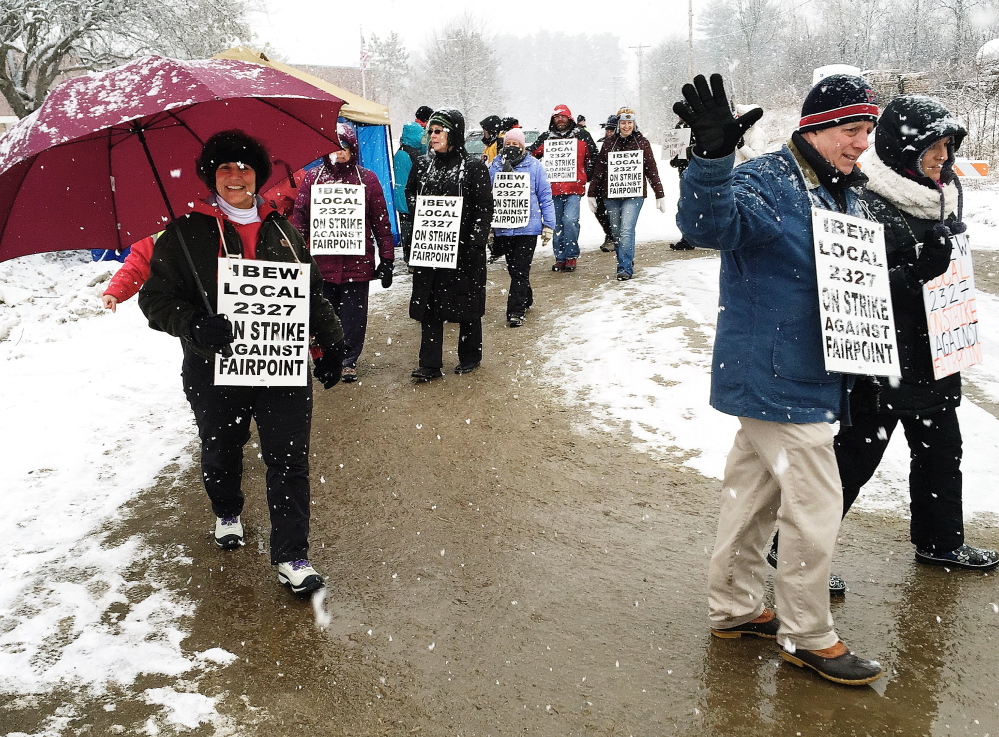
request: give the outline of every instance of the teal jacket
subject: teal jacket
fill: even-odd
[[[426,154],[426,147],[423,143],[424,130],[418,123],[410,121],[404,125],[401,137],[399,150],[393,156],[393,166],[395,174],[395,185],[393,189],[393,197],[395,209],[401,213],[409,213],[405,192],[405,188],[411,169],[418,158]]]

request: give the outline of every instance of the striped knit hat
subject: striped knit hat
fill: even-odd
[[[798,130],[801,133],[816,131],[857,121],[870,121],[877,124],[879,110],[876,104],[874,91],[862,77],[840,74],[824,77],[810,90],[803,103]]]

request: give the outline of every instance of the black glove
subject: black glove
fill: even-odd
[[[226,316],[222,314],[204,315],[194,317],[191,322],[191,336],[195,344],[214,353],[220,353],[224,355],[233,355],[230,346],[234,339],[232,324]]]
[[[952,244],[949,233],[945,226],[939,226],[928,230],[924,233],[922,247],[912,267],[913,274],[921,284],[930,281],[944,273],[949,266],[951,260]]]
[[[382,259],[379,264],[376,270],[376,277],[381,280],[381,286],[384,288],[389,288],[393,282],[393,275],[394,261],[390,260]]]
[[[314,360],[314,377],[328,390],[340,382],[342,373],[342,363],[345,352],[344,342],[340,341],[330,347],[324,347],[322,356]]]
[[[691,128],[692,146],[696,154],[704,158],[722,158],[733,153],[746,131],[762,117],[763,110],[756,108],[737,118],[732,113],[721,75],[716,73],[710,76],[710,89],[703,75],[696,75],[693,84],[687,83],[681,89],[686,102],[674,102],[673,111]]]

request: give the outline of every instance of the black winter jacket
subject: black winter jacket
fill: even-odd
[[[138,303],[152,328],[180,338],[186,350],[192,350],[206,358],[212,358],[214,354],[194,344],[191,334],[191,322],[194,317],[207,314],[204,299],[199,293],[191,268],[181,248],[177,233],[181,231],[213,310],[217,309],[218,259],[221,255],[219,221],[211,212],[222,214],[220,210],[199,204],[200,210],[178,218],[169,224],[154,248],[149,277],[139,292]],[[321,275],[301,236],[289,222],[274,210],[266,215],[260,228],[256,250],[257,260],[310,263],[310,331],[320,346],[329,347],[343,340],[342,328],[332,306],[323,296]],[[243,254],[243,244],[232,222],[223,219],[226,251],[230,254]]]
[[[869,177],[868,188],[860,197],[871,219],[884,224],[887,261],[902,378],[895,387],[888,379],[878,379],[877,411],[899,416],[927,415],[946,407],[957,407],[961,398],[961,374],[956,373],[939,380],[934,379],[926,317],[921,284],[911,271],[924,233],[940,221],[938,217],[921,217],[905,211],[893,202],[905,191],[918,195],[920,190],[926,191],[927,216],[939,200],[939,194],[923,185],[894,173],[880,162],[874,155],[864,159],[864,171]],[[955,219],[952,214],[946,221],[951,224]],[[857,386],[856,392],[863,392],[865,388]]]
[[[421,321],[471,322],[485,315],[486,287],[486,245],[493,214],[493,199],[488,169],[478,156],[467,155],[463,149],[453,149],[445,154],[437,154],[421,158],[411,171],[406,187],[406,197],[410,212],[415,213],[416,195],[445,196],[463,196],[463,202],[456,269],[416,267],[413,276],[413,289],[409,310],[411,318]]]

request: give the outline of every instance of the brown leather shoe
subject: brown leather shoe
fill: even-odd
[[[711,634],[716,637],[724,639],[734,639],[739,638],[743,635],[750,635],[762,638],[775,639],[780,623],[775,613],[766,608],[761,615],[752,621],[734,627],[721,629],[711,628]]]
[[[864,659],[854,654],[839,640],[835,645],[829,648],[811,651],[807,650],[796,650],[793,654],[782,647],[779,653],[781,658],[799,667],[808,667],[827,680],[846,685],[866,685],[883,676],[883,668],[877,661]]]

